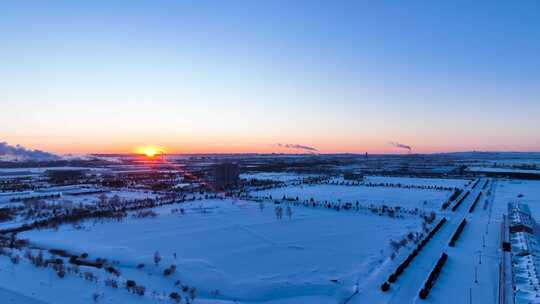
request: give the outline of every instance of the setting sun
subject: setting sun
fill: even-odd
[[[137,153],[140,154],[142,154],[146,156],[151,158],[159,154],[161,154],[165,152],[163,149],[152,146],[148,146],[146,147],[142,147],[137,149]]]
[[[151,157],[155,156],[158,152],[158,151],[152,148],[149,148],[145,150],[144,153],[146,156]]]

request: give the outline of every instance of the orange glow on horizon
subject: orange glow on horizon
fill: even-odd
[[[80,136],[76,137],[56,137],[52,136],[35,138],[29,137],[9,137],[1,139],[9,143],[19,144],[30,149],[37,149],[48,152],[62,154],[118,154],[133,153],[147,157],[156,157],[163,153],[168,154],[255,153],[289,153],[294,154],[304,152],[300,150],[283,148],[276,145],[277,142],[288,143],[298,143],[317,148],[319,153],[339,153],[402,154],[408,152],[389,145],[387,141],[376,138],[367,138],[354,141],[346,136],[341,138],[320,136],[316,138],[268,137],[254,139],[239,137],[231,137],[226,140],[211,137],[197,138],[178,138],[174,141],[167,137],[161,136],[150,137],[139,135],[139,136],[108,139],[104,138],[92,137],[82,141]],[[500,145],[484,143],[480,144],[467,139],[457,142],[440,142],[436,140],[398,137],[399,141],[414,147],[412,153],[430,153],[472,151],[537,151],[533,143]],[[146,142],[153,142],[153,144],[143,144]]]
[[[162,154],[164,154],[166,151],[162,148],[157,147],[153,146],[144,146],[146,147],[141,147],[136,149],[136,153],[144,155],[150,158],[152,158],[157,155]]]

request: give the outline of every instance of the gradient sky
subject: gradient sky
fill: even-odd
[[[418,152],[486,150],[540,151],[540,1],[372,1],[269,1],[1,1],[0,9],[0,141],[56,152],[129,152],[140,146],[153,145],[165,147],[169,152],[286,152],[275,143],[290,143],[317,147],[322,152],[400,152],[387,142],[394,141],[410,145]]]

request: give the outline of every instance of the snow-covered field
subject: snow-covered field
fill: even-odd
[[[122,200],[137,200],[151,198],[155,198],[159,196],[155,194],[150,191],[136,190],[112,190],[110,191],[105,191],[103,194],[109,199],[114,198],[112,197],[117,196]],[[60,198],[56,199],[45,199],[43,200],[49,203],[60,202],[70,202],[74,204],[80,204],[78,203],[87,204],[94,203],[99,201],[99,197],[103,193],[94,193],[96,194],[74,195],[64,195]]]
[[[399,177],[377,176],[364,176],[364,182],[369,183],[382,183],[397,184],[413,186],[428,186],[451,187],[455,187],[460,188],[464,187],[469,180],[461,179],[452,179],[430,178],[419,178]]]
[[[25,173],[27,172],[33,174],[41,174],[49,170],[86,170],[98,172],[110,171],[106,168],[94,167],[80,167],[66,166],[64,167],[40,167],[18,168],[0,168],[0,174],[6,174],[6,175],[18,173]]]
[[[468,169],[469,171],[478,172],[498,172],[517,173],[538,174],[540,174],[540,170],[535,170],[533,169],[529,170],[512,168],[492,167],[469,167]]]
[[[12,198],[27,198],[45,196],[55,194],[61,195],[60,197],[48,198],[42,198],[41,200],[48,203],[63,202],[70,202],[76,204],[83,203],[81,204],[93,203],[99,200],[99,196],[103,194],[109,199],[117,195],[122,200],[132,200],[154,198],[159,196],[151,191],[145,190],[123,189],[125,190],[110,190],[105,188],[99,189],[101,188],[92,187],[87,191],[91,192],[95,190],[103,190],[103,192],[73,195],[68,191],[60,190],[51,191],[47,189],[42,189],[47,191],[27,191],[15,193],[0,193],[0,204],[6,204],[10,202]],[[85,189],[81,187],[80,191],[85,191]],[[54,190],[55,188],[50,189]]]
[[[138,200],[158,197],[159,195],[154,194],[150,191],[134,190],[114,190],[110,191],[107,191],[103,193],[108,199],[118,196],[122,200]],[[48,203],[71,203],[76,205],[81,204],[85,205],[89,204],[93,204],[99,201],[99,196],[103,194],[97,193],[96,194],[80,195],[65,195],[60,198],[54,199],[44,199]]]
[[[101,257],[119,261],[119,267],[123,275],[145,285],[147,289],[167,293],[174,289],[173,282],[178,279],[197,288],[199,298],[217,299],[247,303],[335,303],[352,294],[354,285],[378,266],[380,262],[390,255],[389,240],[401,237],[408,232],[420,230],[420,218],[408,217],[397,219],[368,214],[301,207],[293,207],[293,218],[276,219],[273,205],[268,203],[262,211],[259,204],[243,201],[221,200],[206,200],[183,205],[186,210],[186,214],[170,213],[174,206],[158,208],[159,217],[141,219],[129,218],[123,222],[86,223],[83,229],[75,229],[68,225],[61,226],[59,230],[30,231],[20,235],[41,246],[66,249],[76,252],[88,252],[92,258]],[[170,277],[162,277],[163,269],[172,264],[177,265],[177,273]],[[164,258],[158,267],[151,264],[155,250]],[[135,267],[140,263],[147,264],[141,271]],[[219,289],[219,296],[211,294]]]
[[[532,215],[537,221],[540,221],[540,181],[526,180],[499,180],[496,182],[495,193],[494,213],[495,211],[498,220],[502,214],[507,212],[507,205],[511,202],[515,202],[524,203],[528,205]]]
[[[69,275],[61,279],[50,269],[37,269],[32,265],[23,261],[17,265],[12,264],[6,256],[0,256],[0,303],[19,304],[38,304],[61,303],[93,303],[93,294],[105,295],[102,303],[154,303],[149,299],[132,295],[122,290],[115,290],[103,285],[88,282],[78,277]]]
[[[240,175],[240,178],[249,180],[253,179],[264,180],[268,180],[286,182],[296,181],[301,180],[304,178],[312,177],[316,177],[318,175],[310,174],[301,174],[281,172],[259,172],[255,173],[244,173]]]
[[[151,192],[153,191],[135,190],[113,190],[105,193],[105,194],[109,199],[116,195],[117,195],[122,199],[129,200],[138,199],[155,198],[159,196]]]
[[[423,208],[436,210],[440,208],[443,202],[446,201],[452,192],[448,191],[421,189],[412,189],[392,187],[383,187],[349,186],[320,184],[314,185],[290,186],[259,191],[252,191],[251,195],[262,197],[271,196],[277,200],[285,196],[292,199],[297,197],[301,200],[308,200],[312,198],[317,201],[342,202],[358,202],[362,204],[385,204],[391,206],[399,206],[407,208]]]
[[[117,280],[121,285],[132,279],[147,289],[144,296],[135,295],[122,286],[116,289],[105,286],[105,280],[112,276],[104,270],[83,266],[81,271],[92,271],[97,277],[95,282],[70,273],[60,280],[51,268],[35,268],[24,257],[16,266],[4,255],[0,255],[0,299],[13,303],[92,303],[94,294],[99,295],[98,303],[171,303],[170,292],[181,292],[184,302],[188,293],[178,286],[196,287],[197,303],[205,304],[260,303],[272,304],[325,303],[376,303],[419,303],[418,293],[434,263],[443,252],[448,253],[448,261],[425,303],[467,303],[470,296],[474,303],[495,303],[497,299],[500,221],[508,202],[519,202],[528,204],[534,217],[540,218],[540,181],[493,179],[482,179],[474,189],[467,179],[439,179],[369,176],[363,181],[377,186],[355,185],[338,178],[332,179],[336,184],[291,185],[248,193],[253,196],[271,198],[259,202],[236,199],[204,199],[154,208],[157,217],[135,218],[136,210],[121,221],[111,220],[88,220],[79,225],[64,224],[57,229],[37,229],[17,234],[19,238],[28,239],[35,248],[67,250],[71,254],[89,253],[89,260],[104,258],[121,273]],[[399,241],[410,232],[418,232],[423,228],[420,216],[408,213],[395,217],[374,213],[365,208],[339,211],[323,207],[307,207],[301,203],[312,198],[317,202],[375,204],[437,212],[448,221],[386,293],[379,288],[399,263],[412,251],[411,242],[392,261],[390,240]],[[471,193],[456,211],[441,211],[440,207],[453,193],[449,190],[426,189],[431,186],[463,188]],[[138,199],[156,196],[140,190],[119,190],[105,193],[110,198],[115,195],[125,199]],[[448,241],[463,218],[468,221],[455,247],[449,247]],[[97,200],[100,194],[74,196],[74,202]],[[285,210],[281,220],[276,217],[276,206],[292,210],[291,218]],[[2,227],[20,226],[22,218],[3,223]],[[291,203],[273,204],[283,197],[300,199]],[[177,271],[166,277],[162,272],[173,264]],[[480,191],[481,195],[474,213],[469,211]],[[290,179],[277,175],[285,181],[297,180],[301,175],[291,174]],[[157,251],[162,260],[156,265],[153,259]],[[489,180],[487,189],[482,187]],[[69,199],[66,195],[58,200]]]

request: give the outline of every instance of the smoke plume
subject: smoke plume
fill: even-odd
[[[410,152],[412,149],[412,147],[407,145],[396,142],[389,142],[389,144],[395,147],[409,150]]]
[[[278,143],[277,146],[285,148],[302,150],[307,151],[311,153],[318,152],[318,149],[317,149],[313,147],[297,144],[284,144]]]
[[[34,150],[28,149],[19,145],[14,146],[10,145],[6,142],[0,142],[0,160],[11,161],[46,161],[57,160],[61,158],[56,155],[46,152],[39,150]]]

